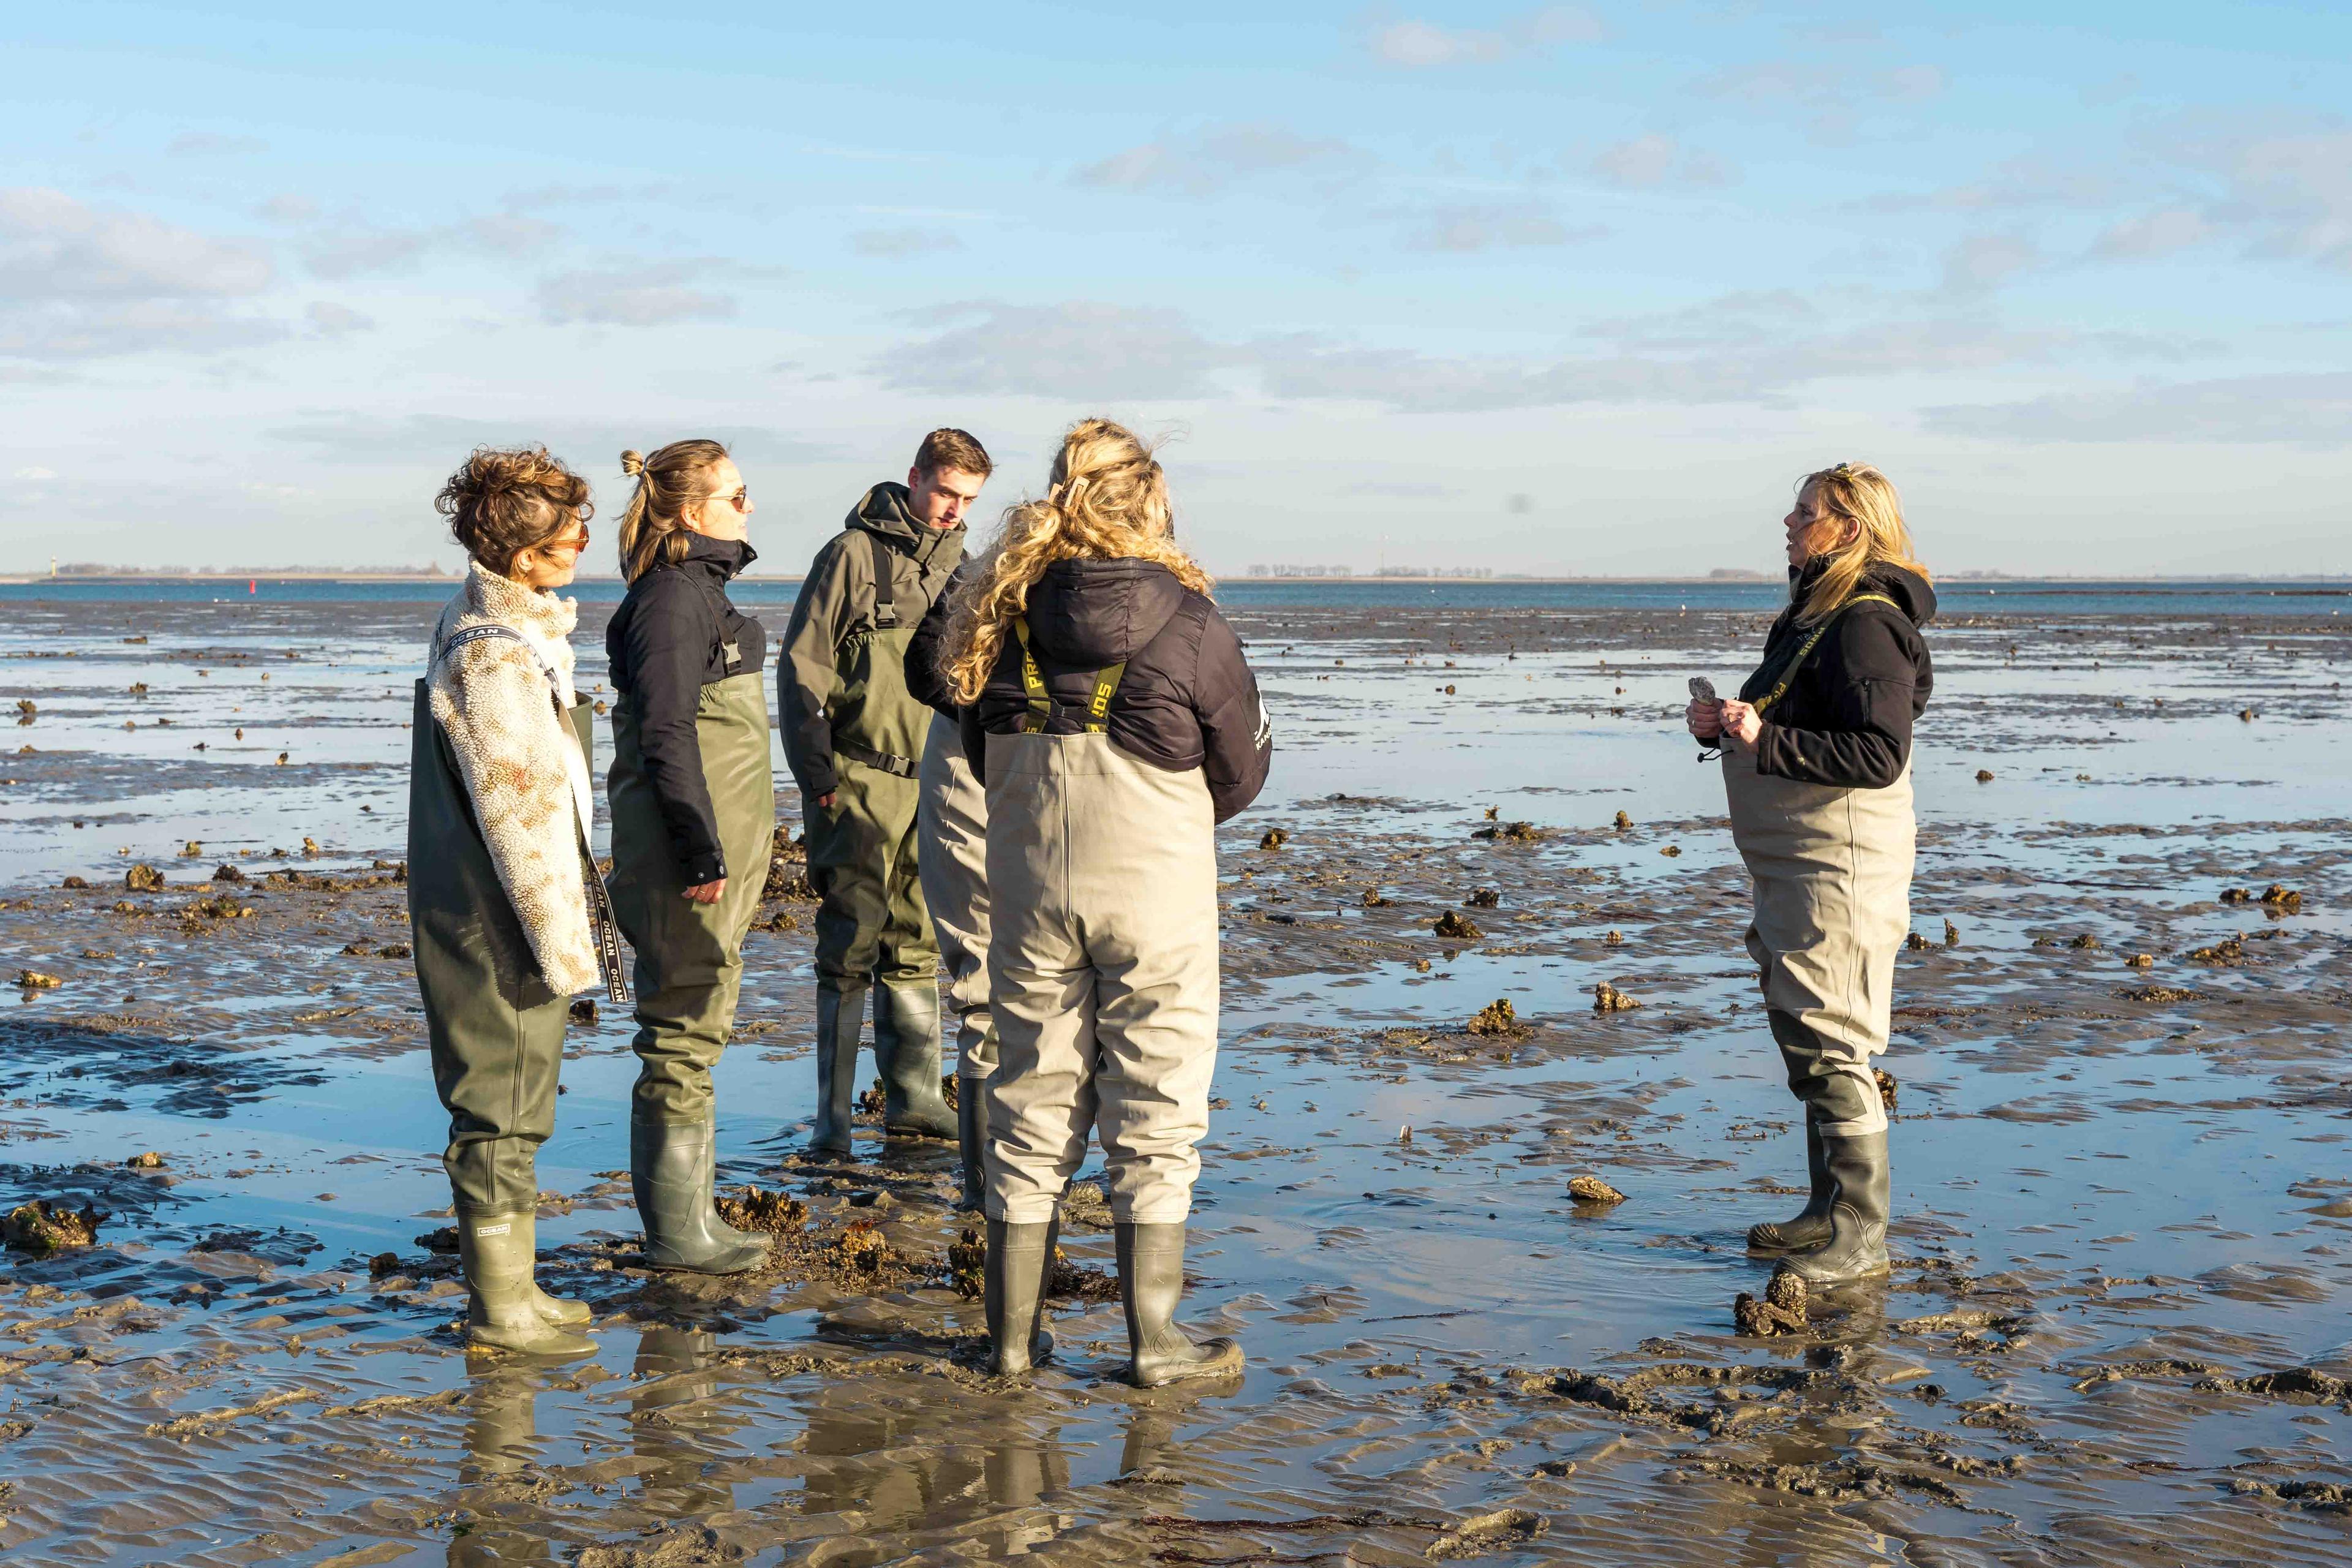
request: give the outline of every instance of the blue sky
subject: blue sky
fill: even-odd
[[[730,439],[754,489],[764,570],[794,574],[867,482],[898,474],[923,429],[962,424],[1000,459],[987,510],[1038,485],[1062,425],[1103,411],[1162,435],[1186,535],[1213,571],[1272,563],[1488,564],[1502,572],[1674,573],[1771,565],[1790,479],[1811,466],[1869,458],[1895,475],[1931,565],[2030,572],[2352,571],[2352,9],[2340,5],[1706,5],[476,6],[194,8],[85,3],[10,19],[0,211],[0,570],[79,559],[155,564],[455,563],[428,502],[440,477],[478,440],[545,439],[619,508],[618,449],[697,434]]]

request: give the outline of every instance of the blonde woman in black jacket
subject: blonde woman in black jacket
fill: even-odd
[[[1734,837],[1752,879],[1756,913],[1747,938],[1791,1090],[1804,1106],[1811,1184],[1808,1205],[1790,1220],[1753,1226],[1748,1242],[1818,1287],[1884,1274],[1891,1189],[1886,1120],[1871,1060],[1888,1046],[1895,959],[1907,931],[1916,834],[1911,780],[1912,727],[1932,693],[1932,665],[1920,628],[1933,616],[1937,596],[1912,551],[1896,489],[1877,468],[1843,463],[1804,477],[1785,526],[1791,602],[1769,632],[1761,661],[1735,700],[1693,700],[1685,716],[1694,737],[1720,744]]]
[[[1130,1344],[1130,1380],[1142,1387],[1238,1370],[1242,1352],[1230,1339],[1197,1343],[1173,1321],[1217,1040],[1219,987],[1213,826],[1246,807],[1265,782],[1272,731],[1238,639],[1208,597],[1209,578],[1174,542],[1165,477],[1147,447],[1117,424],[1091,418],[1067,432],[1045,497],[1018,505],[957,602],[943,668],[961,716],[965,753],[985,789],[991,999],[1000,1057],[987,1081],[987,1311],[996,1371],[1020,1373],[1051,1350],[1039,1327],[1062,1191],[1095,1136],[1103,1145]]]

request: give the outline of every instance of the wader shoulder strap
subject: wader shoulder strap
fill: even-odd
[[[575,840],[579,851],[584,884],[590,898],[592,934],[608,997],[614,1005],[628,1005],[631,1000],[623,964],[617,922],[607,885],[589,843],[587,826],[574,805]],[[521,644],[539,665],[550,686],[551,700],[558,721],[572,740],[571,717],[562,710],[560,676],[530,641],[515,629],[499,623],[483,623],[459,631],[434,649],[427,669],[436,666],[451,652],[471,642],[504,638]]]
[[[896,628],[900,623],[895,605],[889,546],[880,534],[869,530],[865,531],[875,587],[872,624],[877,630]]]
[[[1013,623],[1021,647],[1022,677],[1029,710],[1022,719],[1022,732],[1043,734],[1062,706],[1053,700],[1038,668],[1031,647],[1031,636],[1024,616]],[[1108,708],[1123,678],[1127,661],[1121,660],[1097,672],[1080,727],[1086,733],[1106,733]]]
[[[1783,672],[1780,680],[1770,690],[1751,706],[1759,716],[1784,694],[1811,654],[1839,618],[1855,604],[1876,603],[1900,608],[1892,598],[1881,595],[1861,594],[1850,598],[1811,633]]]

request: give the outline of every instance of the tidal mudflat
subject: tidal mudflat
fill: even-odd
[[[1733,1299],[1765,1290],[1743,1228],[1794,1206],[1802,1154],[1739,941],[1747,907],[1715,777],[1676,721],[1689,674],[1736,682],[1762,637],[1756,613],[1251,607],[1236,614],[1266,684],[1281,749],[1267,801],[1224,831],[1225,1034],[1192,1256],[1192,1321],[1244,1340],[1251,1364],[1228,1388],[1128,1390],[1106,1215],[1073,1194],[1053,1363],[1018,1390],[983,1378],[948,1150],[864,1140],[850,1166],[802,1162],[812,1090],[808,917],[787,845],[751,951],[739,1042],[720,1069],[723,1180],[788,1239],[769,1274],[682,1281],[639,1268],[625,1172],[626,1019],[577,1021],[539,1223],[558,1287],[595,1304],[600,1356],[557,1368],[463,1351],[434,1103],[402,923],[409,680],[434,605],[121,603],[1,605],[16,739],[1,752],[0,1210],[17,1210],[0,1300],[0,1554],[23,1563],[887,1563],[1032,1554],[1066,1563],[2105,1563],[2352,1562],[2352,1098],[2343,1056],[2352,1008],[2352,750],[2340,721],[2352,638],[2334,616],[2187,614],[1977,616],[1937,629],[1937,700],[1919,731],[1920,869],[1896,998],[1894,1275],[1764,1337],[1740,1331]],[[600,679],[602,605],[581,626],[583,684]]]

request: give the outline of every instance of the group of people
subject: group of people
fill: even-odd
[[[781,643],[776,727],[802,799],[808,875],[817,894],[815,1153],[851,1153],[858,1051],[870,1003],[886,1134],[958,1140],[966,1204],[987,1212],[986,1310],[995,1371],[1018,1373],[1052,1352],[1042,1321],[1063,1191],[1097,1138],[1104,1151],[1134,1381],[1144,1387],[1239,1368],[1231,1340],[1198,1342],[1174,1321],[1218,1032],[1214,826],[1254,801],[1271,766],[1272,730],[1239,640],[1210,599],[1210,577],[1177,543],[1166,476],[1146,442],[1109,420],[1088,419],[1066,432],[1042,495],[1013,506],[988,552],[966,562],[964,518],[993,470],[983,447],[961,429],[932,431],[902,482],[873,486],[812,563]],[[572,683],[575,603],[559,596],[591,540],[588,485],[542,449],[476,451],[437,500],[469,557],[468,576],[438,621],[417,697],[410,836],[413,943],[437,1088],[452,1119],[447,1151],[472,1341],[535,1353],[586,1353],[588,1310],[534,1284],[535,1152],[551,1133],[569,999],[597,987],[635,1009],[632,1185],[653,1268],[723,1275],[758,1268],[771,1240],[728,1226],[714,1202],[715,1068],[728,1041],[776,826],[763,626],[730,600],[729,582],[752,561],[750,488],[721,445],[686,440],[622,459],[635,482],[617,531],[626,595],[610,621],[612,875],[593,858],[590,705]],[[949,1110],[941,1079],[941,960],[959,1034],[958,1107]]]
[[[858,1054],[869,1009],[887,1136],[957,1140],[965,1205],[986,1212],[985,1303],[992,1371],[1017,1374],[1052,1353],[1043,1311],[1064,1191],[1095,1139],[1103,1148],[1134,1383],[1144,1387],[1238,1370],[1233,1340],[1198,1341],[1175,1321],[1219,1026],[1215,827],[1255,799],[1271,766],[1272,730],[1240,640],[1212,601],[1210,578],[1177,542],[1166,475],[1146,441],[1098,417],[1066,431],[1042,493],[1011,507],[987,550],[966,558],[966,519],[993,471],[982,443],[956,428],[926,436],[904,480],[869,489],[808,570],[779,648],[776,727],[801,799],[809,879],[817,895],[814,1152],[851,1153]],[[617,531],[626,595],[610,621],[612,874],[593,858],[591,702],[575,689],[569,584],[591,540],[589,485],[542,448],[476,451],[436,500],[470,559],[466,582],[440,616],[415,700],[408,892],[436,1084],[452,1121],[446,1152],[473,1342],[537,1354],[586,1354],[589,1310],[535,1285],[535,1152],[551,1133],[570,999],[598,989],[635,1011],[630,1172],[651,1267],[726,1276],[760,1268],[771,1238],[728,1226],[714,1201],[715,1068],[728,1042],[776,827],[764,626],[732,604],[728,585],[752,560],[749,484],[721,444],[690,439],[621,458],[634,484]],[[1804,1212],[1748,1237],[1821,1285],[1886,1269],[1887,1126],[1869,1061],[1886,1044],[1893,956],[1909,925],[1911,726],[1931,689],[1921,626],[1935,608],[1892,487],[1875,468],[1843,464],[1805,477],[1786,523],[1792,595],[1738,699],[1693,698],[1689,730],[1722,753],[1735,836],[1757,889],[1749,942],[1791,1089],[1804,1106],[1812,1189]],[[960,1046],[954,1110],[942,1090],[942,984]]]

